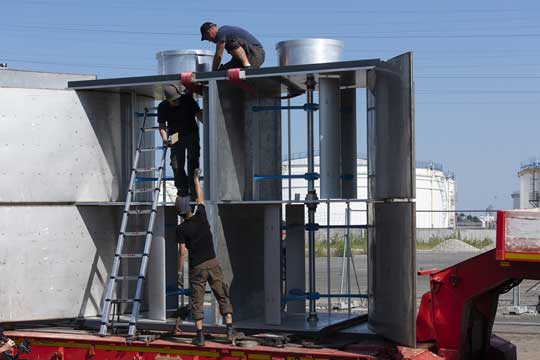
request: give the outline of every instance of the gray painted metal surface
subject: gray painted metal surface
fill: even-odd
[[[166,307],[166,259],[165,221],[165,211],[164,207],[159,207],[156,216],[157,220],[154,226],[153,232],[153,236],[150,254],[148,273],[146,281],[146,285],[148,290],[148,318],[156,320],[167,320]]]
[[[122,198],[125,190],[126,174],[131,157],[130,145],[131,115],[129,95],[94,92],[77,92],[69,90],[59,90],[0,88],[0,96],[4,101],[0,113],[6,131],[1,132],[0,141],[3,145],[0,152],[4,160],[3,168],[0,172],[0,181],[4,185],[0,190],[0,202],[88,202],[117,201]]]
[[[369,236],[368,241],[368,262],[369,326],[376,333],[396,342],[408,346],[416,346],[415,328],[416,306],[415,243],[415,202],[414,122],[412,100],[412,60],[410,52],[389,61],[390,69],[374,70],[367,75],[369,84],[367,101],[368,121],[368,144],[369,198],[375,200],[399,200],[399,202],[369,204],[368,211]]]
[[[89,81],[97,79],[95,75],[71,74],[39,72],[20,70],[2,69],[0,72],[0,87],[6,87],[38,89],[67,89],[69,81]]]
[[[347,199],[357,199],[357,157],[356,104],[356,89],[345,89],[341,90],[341,110],[340,114],[341,118],[341,184],[342,198]]]
[[[341,198],[341,130],[340,108],[340,79],[333,77],[325,78],[321,77],[319,80],[319,138],[320,160],[320,194],[321,198]]]
[[[161,51],[156,54],[156,58],[158,62],[158,73],[162,75],[171,74],[178,74],[182,72],[206,72],[211,70],[212,63],[214,56],[214,51],[194,49],[192,50],[169,50]]]
[[[204,149],[205,155],[209,160],[205,165],[205,173],[210,173],[210,200],[215,201],[230,200],[234,201],[245,200],[272,200],[281,199],[281,183],[279,179],[262,181],[254,184],[253,175],[279,175],[281,171],[281,112],[253,112],[251,107],[258,104],[271,105],[278,105],[280,100],[258,96],[251,96],[236,86],[228,82],[218,81],[211,81],[209,85],[209,119],[208,128],[209,146]],[[279,95],[279,85],[269,82],[266,91],[270,94]]]
[[[265,205],[264,216],[264,290],[265,296],[264,300],[265,314],[265,324],[281,325],[281,297],[282,293],[281,274],[281,205]]]
[[[305,293],[306,285],[305,260],[305,228],[304,230],[305,220],[304,205],[285,205],[286,226],[287,226],[285,243],[286,249],[285,253],[286,269],[286,289],[287,295],[291,289],[299,289]],[[287,313],[305,313],[306,309],[305,300],[301,300],[287,303]]]
[[[209,220],[213,237],[216,255],[222,267],[226,281],[230,286],[230,297],[234,310],[234,320],[243,320],[257,318],[264,318],[265,312],[265,285],[264,268],[265,258],[264,249],[265,211],[266,205],[216,205],[208,202],[207,207]]]
[[[104,290],[114,251],[114,246],[121,217],[121,207],[117,206],[99,207],[95,206],[0,206],[0,295],[0,321],[15,321],[94,316],[99,314]]]
[[[311,39],[307,39],[289,40],[278,42],[275,46],[278,56],[279,65],[284,66],[305,64],[324,63],[335,62],[340,61],[344,45],[342,41],[331,39],[313,38]]]

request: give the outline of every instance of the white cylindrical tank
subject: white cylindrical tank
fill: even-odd
[[[211,71],[212,62],[214,56],[214,52],[206,50],[190,49],[188,50],[169,50],[161,51],[156,54],[156,58],[158,62],[158,73],[161,75],[174,74],[178,74],[182,72],[204,72]]]
[[[520,208],[524,209],[540,207],[540,160],[536,159],[533,159],[528,161],[522,162],[520,170],[518,173],[520,184],[520,192],[519,194]]]

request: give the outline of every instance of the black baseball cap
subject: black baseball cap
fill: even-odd
[[[214,26],[216,26],[216,24],[211,22],[206,22],[202,24],[200,28],[201,36],[201,41],[205,40],[204,39],[204,36],[207,31]]]

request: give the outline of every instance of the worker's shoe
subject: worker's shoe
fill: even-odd
[[[204,346],[205,344],[205,339],[202,330],[198,331],[196,337],[192,339],[192,344],[196,346]]]

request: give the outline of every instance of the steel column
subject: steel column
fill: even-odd
[[[309,291],[312,295],[316,291],[315,272],[315,231],[311,226],[308,232],[309,275]],[[309,111],[307,113],[307,149],[308,173],[314,173],[314,135],[313,112]],[[308,76],[306,83],[306,87],[307,103],[313,103],[313,93],[316,83],[313,76]],[[306,195],[306,201],[318,201],[313,179],[308,179],[308,191]],[[315,212],[318,204],[312,202],[306,205],[308,209],[308,224],[312,226],[315,222]],[[309,301],[309,310],[308,321],[317,321],[316,302],[312,297]]]
[[[356,117],[356,89],[345,89],[341,91],[341,110],[340,114],[341,118],[341,194],[343,199],[353,199],[357,198],[357,144]]]
[[[341,198],[341,132],[340,109],[340,79],[336,77],[319,78],[319,123],[320,165],[320,189],[322,198]]]

